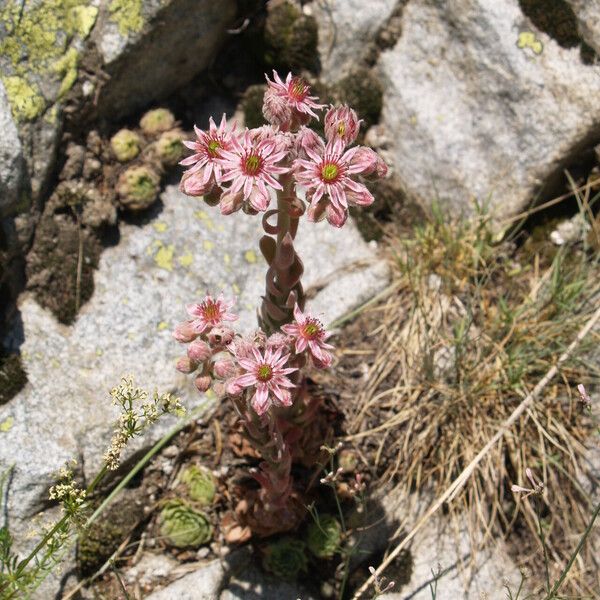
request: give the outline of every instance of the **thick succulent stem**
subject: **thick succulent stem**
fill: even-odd
[[[261,250],[269,265],[266,277],[266,291],[261,308],[259,320],[261,326],[268,334],[277,331],[281,326],[293,320],[293,308],[297,302],[302,309],[304,304],[304,296],[300,280],[303,272],[303,265],[294,248],[293,241],[297,231],[299,220],[299,201],[295,195],[293,187],[293,178],[291,174],[285,174],[280,179],[283,189],[277,192],[277,210],[268,212],[263,220],[263,225],[267,234],[276,235],[276,240],[266,234],[260,241]],[[277,222],[275,226],[268,223],[268,218],[276,212]]]

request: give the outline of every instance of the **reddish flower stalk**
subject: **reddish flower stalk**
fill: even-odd
[[[251,216],[261,212],[265,234],[258,244],[267,262],[266,289],[259,317],[260,330],[248,339],[237,335],[226,324],[237,318],[231,311],[232,303],[208,296],[200,303],[188,306],[189,320],[177,326],[174,336],[181,343],[189,344],[186,356],[179,360],[176,368],[185,373],[194,374],[196,387],[202,392],[210,388],[230,397],[245,426],[247,438],[264,460],[253,475],[261,484],[261,492],[249,494],[243,507],[236,511],[256,533],[263,535],[295,527],[299,517],[291,473],[292,457],[303,455],[302,449],[294,447],[306,442],[306,435],[319,436],[319,427],[312,427],[318,414],[318,402],[306,401],[301,369],[310,360],[318,369],[330,366],[333,360],[327,332],[316,318],[303,312],[305,300],[301,282],[303,265],[294,248],[294,241],[301,218],[306,211],[309,222],[327,219],[335,228],[345,225],[350,205],[370,205],[374,198],[359,178],[385,176],[388,167],[371,148],[351,146],[357,138],[361,121],[353,110],[346,106],[328,109],[324,121],[327,143],[306,126],[324,106],[311,93],[307,81],[289,74],[283,81],[275,71],[264,96],[263,113],[270,125],[240,132],[228,128],[224,116],[218,128],[211,118],[208,132],[195,129],[197,140],[185,143],[195,153],[180,164],[189,167],[182,177],[181,190],[188,195],[203,195],[210,206],[218,203],[223,214],[227,215],[242,209]],[[304,190],[308,208],[297,193]],[[270,209],[273,195],[277,198],[276,208]]]

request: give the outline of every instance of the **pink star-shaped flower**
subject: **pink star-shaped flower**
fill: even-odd
[[[329,367],[333,360],[333,356],[329,351],[335,348],[325,341],[332,335],[325,330],[321,322],[310,315],[304,314],[296,303],[294,310],[294,314],[295,322],[290,324],[282,325],[281,330],[294,338],[295,342],[295,349],[296,355],[304,352],[307,348],[312,356],[315,366],[322,368]]]
[[[255,387],[255,392],[251,400],[251,405],[259,416],[263,415],[272,404],[283,406],[290,406],[292,401],[289,388],[295,387],[287,376],[298,369],[285,366],[289,358],[289,354],[283,355],[283,347],[276,348],[269,346],[264,351],[264,355],[257,347],[253,348],[250,356],[243,356],[237,357],[238,363],[246,372],[235,379],[234,385],[244,388]]]
[[[190,325],[194,328],[197,333],[202,333],[208,329],[219,326],[224,321],[235,321],[239,317],[229,310],[234,304],[235,300],[226,301],[221,293],[215,300],[208,294],[201,303],[191,304],[186,307],[188,313],[192,318]]]

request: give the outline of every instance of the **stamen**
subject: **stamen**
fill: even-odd
[[[247,175],[253,176],[258,174],[260,170],[262,165],[262,161],[260,156],[253,154],[246,158],[244,166],[245,166],[245,171]]]
[[[261,381],[265,382],[271,379],[272,375],[272,369],[270,365],[266,364],[261,364],[257,370],[257,379]]]
[[[218,150],[222,147],[220,142],[217,140],[212,140],[208,143],[207,148],[208,152],[211,157],[218,157],[219,153],[218,154]]]
[[[339,169],[337,165],[333,163],[328,163],[322,166],[321,175],[323,180],[328,183],[332,182],[336,180],[339,174]]]

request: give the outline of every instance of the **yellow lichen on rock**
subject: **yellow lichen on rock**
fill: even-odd
[[[36,5],[30,6],[18,0],[8,0],[0,9],[0,22],[6,33],[0,41],[0,65],[5,74],[2,78],[4,85],[11,88],[9,95],[13,114],[17,120],[32,120],[44,111],[47,101],[39,91],[38,80],[47,73],[58,73],[62,78],[58,92],[58,98],[62,97],[76,81],[77,75],[78,51],[72,44],[74,39],[83,40],[88,36],[97,18],[98,8],[90,5],[89,0],[44,0]]]
[[[12,113],[15,120],[20,121],[33,120],[42,113],[45,107],[45,102],[39,91],[28,82],[25,78],[18,76],[10,76],[8,77],[3,77],[2,80],[6,90],[8,100],[10,104]]]
[[[111,19],[118,25],[119,33],[123,36],[127,36],[131,33],[137,33],[143,28],[144,22],[142,14],[142,0],[111,0],[109,7],[109,11],[111,15]]]

